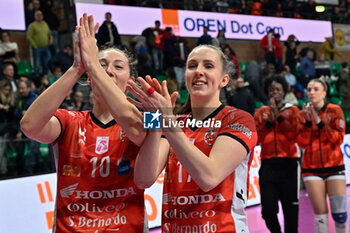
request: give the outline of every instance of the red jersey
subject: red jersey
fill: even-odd
[[[269,120],[271,117],[271,108],[268,106],[264,106],[260,108],[255,112],[254,117],[258,133],[258,141],[261,145],[261,153],[260,155],[261,159],[282,158],[298,158],[296,143],[296,139],[299,132],[300,127],[301,127],[299,119],[299,110],[297,107],[290,104],[285,104],[280,110],[280,117],[274,120],[271,124]]]
[[[62,128],[61,134],[54,144],[54,148],[57,168],[57,184],[55,226],[54,232],[61,233],[84,232],[90,233],[105,232],[126,232],[139,233],[144,231],[144,192],[136,187],[133,182],[133,172],[134,164],[139,148],[128,139],[125,133],[114,120],[104,125],[90,111],[76,112],[59,109],[55,115],[59,120]]]
[[[260,48],[262,48],[263,49],[265,54],[271,53],[274,52],[274,48],[273,47],[274,45],[273,40],[274,40],[273,36],[272,36],[268,34],[266,34],[261,40],[259,44]],[[271,39],[270,43],[272,44],[269,44],[269,36],[271,36]],[[269,47],[270,45],[270,49]]]
[[[303,123],[303,127],[297,139],[300,146],[305,149],[304,156],[303,154],[302,169],[303,175],[318,174],[328,174],[345,170],[343,154],[341,150],[341,145],[343,141],[345,133],[345,124],[343,110],[337,105],[326,103],[319,113],[319,116],[321,121],[317,126],[312,118],[312,122],[306,122],[304,117],[301,117]],[[305,114],[301,109],[300,114]]]
[[[252,157],[251,153],[256,145],[257,137],[254,120],[250,114],[241,110],[231,107],[222,105],[206,118],[213,122],[221,121],[221,127],[216,127],[186,128],[182,129],[186,135],[193,144],[208,156],[217,137],[225,135],[231,137],[241,143],[247,149],[247,156],[241,164],[216,187],[208,192],[204,192],[200,188],[182,166],[178,159],[171,148],[166,170],[166,174],[164,182],[162,213],[162,232],[168,233],[179,232],[187,233],[200,232],[214,232],[218,233],[249,232],[248,229],[246,215],[244,209],[247,202],[248,173]],[[186,120],[191,119],[191,115],[189,114],[177,120]],[[233,150],[231,154],[226,155],[229,161],[236,153]]]
[[[169,36],[167,35],[168,33],[161,29],[154,29],[153,33],[154,33],[155,44],[155,48],[162,50],[164,49],[164,42],[166,37],[168,38]]]
[[[275,47],[274,51],[276,59],[283,59],[283,48],[279,41],[277,39],[273,38],[272,41],[274,47]]]

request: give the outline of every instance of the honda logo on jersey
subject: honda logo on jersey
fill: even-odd
[[[109,137],[97,137],[96,141],[96,145],[95,152],[98,154],[102,154],[108,151],[109,139]]]

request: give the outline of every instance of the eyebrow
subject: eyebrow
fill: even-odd
[[[206,59],[204,59],[203,62],[214,62],[214,60]],[[198,60],[194,59],[192,59],[187,62],[198,62]]]
[[[116,59],[111,62],[115,63],[113,62],[119,62],[124,63],[126,62],[120,59]],[[107,62],[107,59],[103,58],[99,59],[100,62]]]

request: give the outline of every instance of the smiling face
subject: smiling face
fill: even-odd
[[[223,62],[221,56],[218,51],[212,48],[203,46],[193,50],[190,54],[187,61],[186,76],[186,85],[190,95],[191,95],[191,99],[201,98],[203,99],[207,99],[213,96],[219,98],[219,93],[221,88],[227,85],[229,80],[229,76],[223,72]]]
[[[314,81],[312,81],[308,83],[307,88],[307,92],[308,98],[311,103],[316,106],[320,103],[323,102],[326,96],[326,91],[324,87],[321,83]]]

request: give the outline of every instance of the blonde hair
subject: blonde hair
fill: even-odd
[[[328,88],[327,84],[326,83],[323,78],[316,78],[318,79],[313,79],[309,81],[309,83],[314,82],[320,83],[323,87],[325,92],[327,92]]]

